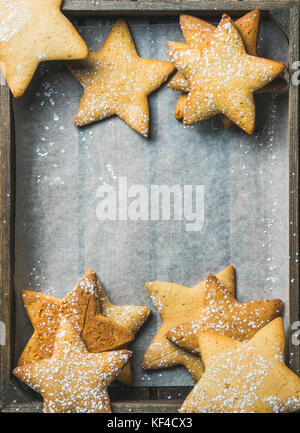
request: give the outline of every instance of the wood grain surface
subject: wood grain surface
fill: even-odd
[[[12,129],[11,95],[0,72],[0,262],[0,319],[4,324],[1,329],[7,334],[2,338],[6,345],[0,345],[0,409],[8,396],[10,385],[11,363],[13,355],[13,338],[12,334],[13,324],[13,270],[14,264],[13,251],[14,229],[14,145]]]

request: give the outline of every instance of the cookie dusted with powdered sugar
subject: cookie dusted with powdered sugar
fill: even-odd
[[[87,348],[91,352],[100,352],[119,348],[129,343],[134,340],[134,335],[126,329],[102,314],[101,313],[100,293],[98,287],[96,274],[92,270],[88,269],[75,288],[62,300],[55,297],[31,291],[22,291],[22,295],[25,307],[34,328],[34,332],[26,346],[18,362],[18,366],[24,364],[38,361],[52,356],[55,337],[60,322],[64,317],[68,319],[83,340]]]
[[[45,0],[41,1],[31,0],[1,0],[0,5],[0,67],[14,96],[19,98],[24,93],[30,82],[40,62],[54,60],[63,60],[82,59],[88,57],[88,49],[85,43],[67,18],[61,13],[60,8],[63,0]]]
[[[180,412],[187,413],[266,413],[293,412],[300,409],[300,378],[287,367],[284,362],[285,336],[282,318],[276,318],[256,333],[246,344],[210,331],[203,331],[199,333],[199,344],[205,368],[203,376],[188,396],[181,407]]]
[[[180,24],[186,43],[178,42],[167,42],[168,49],[179,48],[193,48],[202,51],[204,47],[208,45],[214,32],[216,27],[196,17],[185,15],[180,15]],[[244,15],[233,23],[241,34],[247,53],[253,56],[257,56],[257,45],[260,20],[260,10],[256,9]],[[178,100],[175,111],[175,117],[179,120],[183,118],[184,109],[190,84],[185,78],[182,73],[178,71],[168,83],[168,88],[182,92]],[[273,80],[266,86],[258,91],[261,93],[276,91],[286,86],[286,80],[280,76]],[[233,123],[222,115],[220,115],[223,123],[226,128],[232,127]]]
[[[90,353],[69,321],[64,317],[58,328],[54,341],[52,357],[37,362],[23,365],[14,369],[13,374],[43,396],[44,403],[43,411],[47,413],[107,413],[111,412],[110,402],[107,390],[108,385],[114,380],[131,356],[131,352],[126,350],[97,353]]]
[[[209,44],[216,27],[213,25],[196,17],[185,15],[180,15],[180,24],[186,43],[180,42],[174,42],[168,41],[167,45],[169,49],[178,48],[191,48],[201,50]],[[240,33],[244,43],[247,53],[253,56],[257,56],[257,45],[260,20],[260,10],[256,9],[244,15],[233,23]],[[178,71],[168,83],[168,88],[185,93],[179,97],[175,112],[175,117],[182,120],[186,99],[190,84],[185,78],[182,73]],[[278,90],[286,86],[286,80],[280,77],[272,81],[267,86],[260,90],[260,92],[269,92]],[[233,124],[227,118],[224,124],[227,127]],[[225,121],[223,115],[221,120]]]
[[[264,300],[258,300],[242,303],[238,302],[233,294],[212,274],[207,277],[203,306],[199,311],[197,318],[188,322],[183,323],[167,332],[166,337],[171,341],[184,349],[196,354],[200,354],[198,339],[198,332],[201,330],[208,330],[228,336],[239,341],[246,341],[253,337],[256,332],[268,323],[280,315],[282,307],[282,302],[280,299]]]
[[[147,96],[161,86],[167,79],[174,69],[172,62],[139,58],[130,31],[124,19],[119,19],[113,27],[101,50],[97,52],[91,52],[86,60],[79,62],[73,62],[69,64],[70,71],[85,89],[80,103],[75,121],[75,126],[83,126],[116,115],[122,119],[135,130],[146,137],[149,133],[149,109]]]
[[[191,125],[219,114],[223,115],[249,134],[254,133],[255,121],[255,105],[253,96],[254,92],[264,87],[283,72],[285,65],[279,62],[254,56],[247,54],[242,38],[238,30],[228,16],[224,15],[219,25],[214,31],[208,44],[201,50],[193,48],[173,48],[167,52],[170,59],[184,76],[190,84],[189,91],[184,108],[183,117],[184,124]]]
[[[183,365],[189,372],[195,380],[199,380],[203,372],[203,364],[199,356],[186,352],[165,338],[165,334],[172,328],[182,323],[182,320],[190,320],[196,318],[199,310],[203,307],[205,288],[206,282],[204,281],[191,288],[176,284],[165,282],[154,281],[146,284],[147,291],[160,315],[163,323],[147,350],[142,363],[142,368],[146,370],[166,368],[172,367],[178,365]],[[230,293],[235,293],[235,272],[233,266],[229,266],[217,274],[218,277]]]

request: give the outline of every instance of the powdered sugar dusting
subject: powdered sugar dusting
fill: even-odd
[[[17,34],[21,31],[30,20],[31,16],[28,6],[27,0],[1,0],[0,9],[0,42],[8,42]]]
[[[243,303],[239,303],[223,284],[210,274],[206,282],[206,294],[204,308],[198,312],[199,318],[183,324],[170,331],[170,337],[172,341],[199,354],[197,333],[201,330],[208,330],[232,337],[238,341],[247,341],[261,328],[280,314],[282,304],[281,300],[259,300]]]
[[[44,397],[44,412],[53,413],[61,412],[66,413],[91,413],[110,412],[109,399],[106,388],[117,375],[124,364],[129,361],[130,351],[117,351],[98,354],[92,354],[88,352],[79,336],[73,329],[71,325],[67,320],[63,319],[56,337],[52,358],[40,362],[15,369],[14,373],[21,379]]]
[[[214,356],[205,363],[205,372],[202,378],[188,397],[181,409],[182,412],[190,412],[207,413],[211,412],[234,413],[279,412],[290,412],[299,408],[299,402],[300,386],[298,383],[298,391],[292,388],[297,395],[287,397],[273,394],[280,394],[282,388],[276,384],[277,379],[276,370],[280,367],[277,358],[276,349],[274,358],[264,356],[257,347],[253,346],[249,343],[241,346],[231,351],[226,351],[220,355]],[[288,379],[284,377],[284,373],[281,371],[280,376],[285,384]],[[274,375],[272,383],[272,374]],[[271,387],[274,383],[274,389]]]
[[[84,61],[70,64],[70,69],[74,76],[83,86],[85,91],[77,113],[75,124],[81,126],[107,118],[113,115],[117,115],[130,125],[136,131],[147,137],[149,120],[147,96],[163,84],[173,69],[173,65],[168,61],[151,60],[140,58],[135,49],[130,32],[125,21],[121,19],[116,22],[108,37],[107,41],[99,52],[90,52],[88,59]]]
[[[32,321],[35,329],[35,333],[28,343],[23,352],[18,364],[20,365],[50,357],[53,352],[53,346],[58,327],[63,318],[67,318],[78,333],[82,336],[83,340],[87,347],[92,352],[99,352],[116,348],[120,345],[128,343],[133,339],[132,335],[118,327],[113,321],[109,321],[100,314],[101,309],[96,274],[92,271],[88,269],[75,288],[62,300],[58,298],[28,291],[23,292],[23,300],[29,315],[34,314]],[[103,332],[103,322],[105,325],[105,335]]]
[[[264,402],[269,403],[270,406],[275,413],[283,413],[295,411],[300,409],[300,401],[297,399],[299,398],[291,397],[286,401],[285,401],[281,398],[273,396],[270,396],[266,398],[265,397]]]
[[[150,294],[150,297],[158,312],[161,312],[163,308],[163,305],[159,296],[158,295]]]
[[[202,51],[195,49],[171,49],[168,53],[169,57],[189,81],[191,85],[184,110],[183,120],[186,125],[191,125],[218,114],[223,114],[248,133],[253,133],[255,114],[255,108],[252,93],[266,85],[282,71],[282,64],[250,56],[246,54],[242,39],[237,30],[227,16],[215,30],[208,46],[204,47]]]

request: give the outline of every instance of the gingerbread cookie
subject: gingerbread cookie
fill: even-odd
[[[284,362],[285,334],[282,319],[277,318],[259,330],[247,343],[239,342],[228,337],[209,331],[199,331],[199,344],[202,357],[205,367],[205,371],[201,379],[188,396],[182,406],[179,412],[190,413],[265,413],[292,412],[300,409],[300,378],[287,367]]]
[[[190,88],[184,109],[183,122],[187,125],[191,125],[209,118],[221,113],[249,134],[253,133],[255,124],[255,108],[253,93],[266,85],[282,73],[285,67],[283,63],[248,55],[245,49],[242,38],[230,18],[224,14],[221,22],[214,32],[208,45],[200,51],[196,49],[172,49],[168,51],[169,57],[190,83]]]
[[[209,44],[216,27],[198,18],[187,15],[180,15],[180,24],[187,44],[182,43],[170,42],[167,43],[169,49],[176,48],[188,48],[197,49],[200,51]],[[244,42],[247,53],[254,56],[258,55],[256,51],[260,18],[260,11],[257,9],[252,11],[235,21],[235,25],[239,31]],[[185,94],[180,95],[175,111],[175,117],[179,120],[183,118],[184,108],[187,98],[186,92],[188,92],[190,85],[181,72],[177,72],[168,84],[168,87],[174,90],[183,92]],[[234,124],[221,114],[221,119],[224,125],[228,129]]]
[[[113,115],[118,115],[135,130],[146,137],[149,133],[149,110],[147,96],[163,84],[174,69],[172,62],[140,58],[137,53],[128,27],[124,19],[119,19],[115,24],[102,48],[99,52],[91,52],[86,60],[69,64],[70,71],[85,89],[80,103],[75,121],[75,126],[81,126],[102,120]]]
[[[184,349],[196,354],[200,354],[198,338],[198,331],[203,330],[213,331],[240,341],[248,341],[261,328],[274,319],[279,316],[282,308],[282,302],[280,299],[266,300],[258,300],[242,303],[238,302],[233,294],[212,274],[207,277],[203,306],[198,314],[198,318],[182,324],[170,330],[166,335],[169,340]]]
[[[55,336],[60,322],[65,316],[74,327],[85,343],[87,348],[91,352],[100,352],[120,348],[134,340],[134,335],[123,327],[101,314],[100,295],[98,289],[96,273],[88,269],[75,288],[62,300],[55,297],[30,291],[22,291],[23,300],[30,319],[34,328],[34,332],[26,346],[19,360],[18,365],[39,361],[45,358],[52,356]]]
[[[40,361],[22,365],[13,370],[14,375],[43,396],[44,404],[43,409],[44,413],[107,413],[111,412],[109,397],[107,391],[107,387],[117,376],[122,368],[129,360],[132,353],[126,350],[97,353],[90,353],[72,325],[67,319],[63,317],[56,333],[51,357]]]
[[[163,322],[161,327],[145,353],[142,365],[142,369],[158,369],[171,367],[177,365],[181,365],[185,366],[195,380],[199,380],[203,372],[203,363],[199,357],[183,350],[166,339],[165,334],[172,328],[179,325],[183,320],[191,320],[197,317],[199,311],[203,306],[206,282],[203,281],[194,287],[190,288],[177,284],[156,281],[146,284],[147,291],[160,315]],[[233,266],[229,266],[216,275],[227,288],[230,293],[235,294],[235,274]]]
[[[71,24],[60,11],[62,0],[45,0],[41,1],[31,0],[1,0],[0,5],[0,67],[14,96],[19,98],[24,93],[30,82],[40,62],[54,60],[60,60],[83,59],[88,56],[88,49],[85,43]]]
[[[185,15],[180,15],[180,24],[187,43],[177,42],[167,42],[168,49],[179,48],[194,48],[201,51],[210,42],[212,35],[216,29],[216,27],[196,17]],[[244,43],[247,53],[253,56],[257,56],[257,42],[259,29],[260,15],[260,11],[257,9],[246,14],[234,22],[235,26],[239,31]],[[177,72],[167,85],[171,89],[183,92],[180,96],[177,103],[175,111],[175,116],[178,120],[182,119],[187,98],[187,93],[190,85],[181,72]],[[276,91],[286,86],[286,80],[280,76],[273,80],[266,86],[256,92],[263,93]],[[223,124],[228,129],[234,124],[224,116],[220,114]]]

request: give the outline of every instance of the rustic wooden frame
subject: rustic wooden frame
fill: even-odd
[[[16,380],[11,374],[13,354],[14,332],[14,266],[14,219],[15,197],[15,164],[14,121],[11,106],[11,95],[5,81],[0,75],[0,236],[0,319],[6,326],[6,344],[0,347],[0,412],[35,412],[41,410],[41,401],[32,398],[32,393],[24,388],[24,402],[20,404],[14,401]],[[259,7],[264,12],[280,10],[287,10],[289,14],[290,31],[289,44],[289,66],[299,59],[299,10],[298,3],[285,1],[277,2],[245,1],[241,2],[213,1],[172,2],[168,1],[142,2],[130,1],[122,2],[116,1],[66,0],[63,5],[63,9],[66,14],[78,16],[125,15],[139,16],[178,15],[183,12],[192,14],[211,15],[219,15],[223,12],[229,12],[233,15],[238,15]],[[289,327],[288,334],[288,353],[293,353],[293,357],[288,358],[289,366],[299,374],[300,370],[300,347],[291,345],[292,324],[300,319],[299,276],[298,251],[299,243],[298,225],[299,221],[298,208],[298,160],[299,130],[299,86],[290,84],[289,93],[289,216],[290,223],[289,244],[290,261],[289,266],[289,310],[287,311]],[[169,413],[177,411],[181,401],[175,398],[181,393],[181,400],[188,391],[190,387],[163,387],[161,388],[134,388],[130,391],[112,388],[113,411],[118,412],[162,412]],[[129,394],[134,400],[127,401]],[[172,400],[167,399],[171,394]]]

